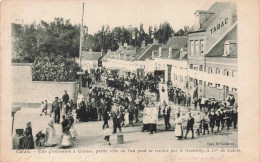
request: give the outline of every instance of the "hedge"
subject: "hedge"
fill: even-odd
[[[72,59],[69,59],[65,58],[58,56],[60,57],[52,57],[54,58],[47,57],[43,58],[43,57],[36,58],[32,66],[32,77],[33,81],[52,81],[69,82],[76,81],[76,79],[78,79],[77,73],[80,69],[79,65]]]

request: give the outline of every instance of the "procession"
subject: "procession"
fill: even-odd
[[[12,57],[11,63],[12,105],[12,118],[11,132],[13,149],[58,149],[81,148],[162,148],[173,147],[177,148],[186,147],[227,147],[224,143],[230,143],[229,147],[238,147],[238,66],[237,24],[236,2],[213,2],[207,6],[193,6],[192,13],[185,13],[188,20],[195,19],[194,23],[188,21],[180,27],[176,27],[176,22],[171,21],[158,22],[152,17],[148,18],[155,21],[151,24],[143,20],[137,25],[133,23],[110,26],[110,22],[93,27],[86,17],[90,14],[84,12],[85,8],[89,9],[90,5],[83,3],[77,4],[77,23],[67,17],[56,17],[52,20],[38,19],[41,21],[30,23],[24,23],[18,20],[11,23]],[[171,9],[170,13],[176,11]]]
[[[50,107],[48,107],[47,100],[42,101],[39,116],[49,116],[49,122],[46,130],[39,131],[35,136],[31,133],[33,128],[30,121],[26,124],[25,135],[21,134],[17,142],[16,147],[20,149],[31,149],[39,147],[52,147],[59,146],[59,148],[68,148],[73,147],[78,135],[74,125],[83,122],[94,121],[103,121],[102,130],[107,144],[111,145],[109,139],[110,135],[117,134],[124,134],[125,127],[132,127],[137,123],[143,124],[139,129],[140,132],[149,132],[149,135],[163,131],[172,131],[172,140],[177,140],[186,139],[191,130],[191,139],[204,137],[200,136],[231,129],[237,129],[238,114],[237,111],[237,105],[231,94],[225,103],[212,99],[198,98],[198,103],[189,104],[190,99],[182,101],[182,97],[178,95],[176,87],[171,87],[166,84],[159,81],[154,85],[160,94],[152,93],[152,89],[141,81],[134,77],[130,78],[127,76],[121,80],[124,84],[123,92],[119,90],[118,84],[111,84],[107,76],[111,76],[109,73],[110,70],[102,69],[101,77],[108,80],[99,79],[98,77],[92,78],[93,82],[88,85],[88,94],[79,93],[77,101],[73,102],[65,90],[63,96],[55,98]],[[55,132],[54,124],[61,124],[62,134],[58,141]],[[164,128],[158,129],[158,120],[164,120]],[[113,77],[114,82],[119,81],[117,76]],[[196,90],[192,97],[197,98]],[[170,119],[173,119],[174,123],[169,123]],[[179,102],[173,102],[176,97]],[[112,126],[107,122],[112,120]],[[101,87],[102,83],[108,86]],[[195,108],[197,104],[201,109]],[[174,92],[170,96],[172,88]],[[101,69],[92,71],[94,72],[99,71]],[[89,78],[88,73],[85,78]],[[179,110],[182,105],[183,109]]]

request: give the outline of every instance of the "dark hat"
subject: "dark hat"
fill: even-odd
[[[55,100],[58,100],[58,97],[55,97]]]

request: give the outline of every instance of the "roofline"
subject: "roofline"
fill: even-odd
[[[197,12],[201,13],[204,13],[215,14],[215,12],[207,10],[197,10],[193,13],[196,14]]]
[[[209,48],[206,52],[205,56],[220,42],[226,35],[228,32],[232,31],[235,26],[237,26],[237,22],[236,22],[231,26],[230,26],[228,30],[224,33],[223,34],[211,47],[212,48]]]
[[[203,30],[192,31],[187,33],[187,34],[200,32],[205,32],[207,30],[205,29],[201,29]]]
[[[144,54],[155,44],[152,44],[149,48],[144,51],[142,55],[138,57],[138,61],[142,56],[143,58]]]

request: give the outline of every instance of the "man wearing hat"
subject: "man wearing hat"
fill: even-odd
[[[55,113],[54,118],[54,122],[59,124],[60,120],[60,105],[58,101],[58,97],[55,97],[55,101],[53,101],[52,106],[51,114],[53,111]]]
[[[66,105],[69,101],[69,95],[68,95],[66,90],[65,89],[64,94],[62,97],[63,104]]]

